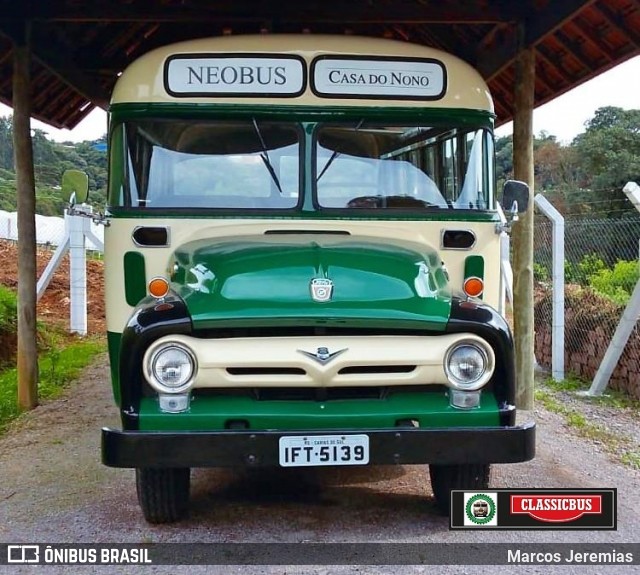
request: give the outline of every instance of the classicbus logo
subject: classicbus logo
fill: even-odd
[[[602,514],[602,495],[596,495],[569,494],[555,495],[524,494],[522,495],[510,495],[510,514],[526,514],[537,520],[547,522],[572,522],[587,514]]]
[[[520,529],[545,530],[615,530],[617,525],[617,492],[615,488],[592,489],[571,488],[561,489],[493,489],[490,500],[482,494],[471,494],[462,490],[451,490],[451,501],[450,529],[468,529],[480,526],[486,529],[516,530]],[[490,522],[488,519],[494,511]]]

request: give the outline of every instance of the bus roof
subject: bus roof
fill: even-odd
[[[262,105],[350,106],[386,106],[452,108],[493,111],[493,104],[488,87],[478,72],[457,57],[435,49],[399,41],[355,36],[295,35],[226,36],[182,42],[156,49],[142,56],[123,72],[113,91],[111,104],[130,103],[236,103]]]

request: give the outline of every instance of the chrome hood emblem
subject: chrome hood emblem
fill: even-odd
[[[297,351],[312,359],[316,361],[322,365],[325,365],[339,355],[348,350],[348,347],[334,352],[329,352],[329,349],[326,347],[318,347],[316,353],[314,353],[299,349]]]
[[[326,302],[331,300],[333,289],[333,284],[332,280],[324,278],[315,278],[311,280],[310,285],[311,295],[313,300],[319,302]]]

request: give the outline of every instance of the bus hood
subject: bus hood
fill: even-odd
[[[366,237],[326,235],[274,235],[238,237],[228,241],[213,243],[209,240],[194,241],[180,246],[175,252],[172,277],[172,288],[185,301],[196,329],[227,327],[312,326],[366,328],[404,328],[444,330],[450,314],[451,294],[446,276],[436,250],[421,244],[396,241],[382,243],[378,240]]]

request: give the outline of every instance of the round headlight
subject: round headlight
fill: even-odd
[[[489,360],[486,351],[474,343],[465,342],[457,345],[450,350],[445,360],[445,371],[451,383],[458,388],[469,390],[476,389],[485,384],[484,377],[489,367]]]
[[[149,374],[153,380],[151,383],[156,383],[156,387],[160,387],[163,392],[181,392],[190,386],[195,369],[195,360],[191,352],[187,349],[181,346],[174,344],[170,344],[159,348],[151,355],[149,362]]]

